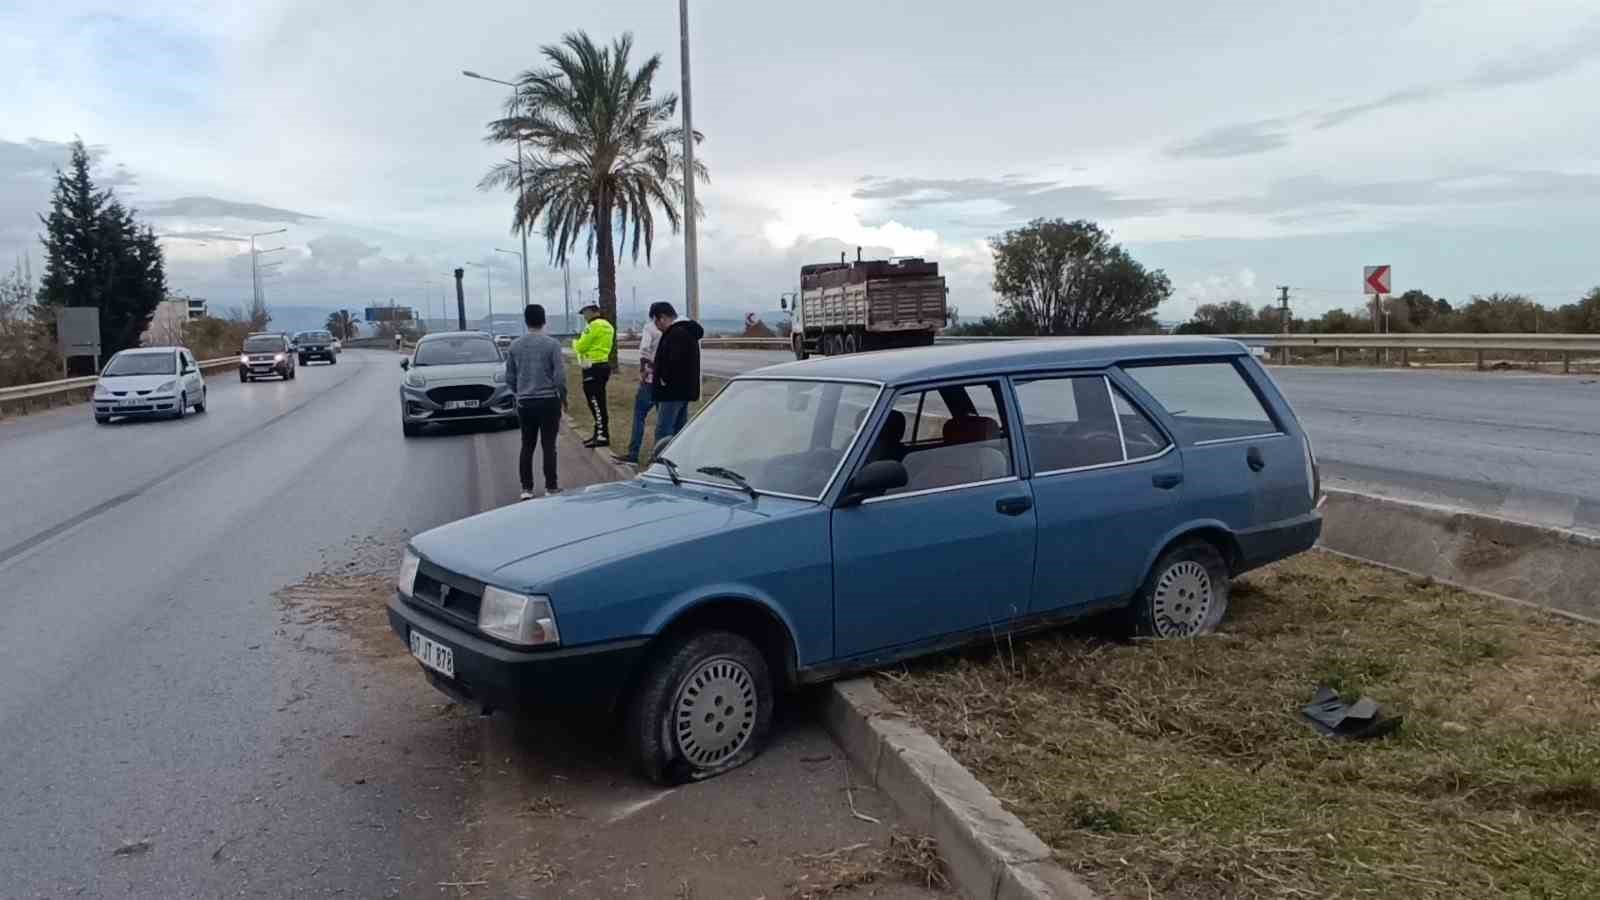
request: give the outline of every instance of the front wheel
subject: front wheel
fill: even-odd
[[[99,425],[108,425],[112,417],[98,414],[94,416],[94,421]]]
[[[186,392],[181,394],[175,411],[172,418],[181,420],[185,417],[188,406],[188,400]]]
[[[403,422],[403,435],[408,438],[419,436],[421,430],[421,426],[410,422]]]
[[[207,390],[204,386],[202,389],[201,400],[194,405],[194,411],[198,414],[203,414],[206,410],[206,402]]]
[[[241,383],[246,383],[251,380],[249,375],[245,371],[241,370],[239,373],[239,379]]]
[[[1229,603],[1230,587],[1229,572],[1225,561],[1214,545],[1204,540],[1192,539],[1178,544],[1165,552],[1152,568],[1134,601],[1132,610],[1135,629],[1141,635],[1160,638],[1190,637],[1213,632],[1223,619]]]
[[[626,718],[627,742],[633,761],[643,775],[657,784],[673,785],[712,777],[744,764],[760,753],[770,733],[774,696],[768,664],[762,654],[748,639],[728,631],[711,631],[679,637],[657,652],[629,705]]]

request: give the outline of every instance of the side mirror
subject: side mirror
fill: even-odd
[[[404,370],[409,370],[411,364],[409,359],[405,358],[400,361],[400,367]]]
[[[786,297],[784,298],[780,298],[780,305],[781,309],[786,310],[788,309],[788,302]]]
[[[858,505],[865,500],[882,495],[892,490],[904,487],[909,483],[909,476],[904,464],[894,460],[879,460],[867,464],[850,480],[838,506],[845,507]]]

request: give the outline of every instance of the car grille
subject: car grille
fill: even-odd
[[[413,602],[428,610],[476,627],[483,590],[482,584],[454,573],[448,572],[424,560],[419,567],[413,591]]]
[[[429,399],[438,405],[448,402],[466,400],[476,400],[482,403],[486,403],[494,393],[494,387],[486,385],[455,385],[433,388],[427,392]]]
[[[270,354],[265,356],[250,356],[250,362],[255,363],[270,363],[274,362],[274,358]]]

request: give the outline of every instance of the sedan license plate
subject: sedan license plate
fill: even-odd
[[[475,400],[458,400],[456,401],[445,401],[444,406],[445,410],[468,409],[475,409],[479,407],[481,401]]]
[[[118,407],[132,407],[141,405],[143,401],[136,399],[125,399],[118,401]]]
[[[412,655],[425,666],[451,678],[455,675],[454,669],[453,650],[415,631],[410,631],[410,647]]]

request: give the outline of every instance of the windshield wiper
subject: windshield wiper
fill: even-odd
[[[720,466],[707,466],[698,468],[698,472],[734,482],[754,499],[758,498],[759,494],[742,475],[730,469]]]
[[[681,485],[681,480],[677,472],[678,466],[671,460],[663,456],[655,456],[654,462],[662,464],[668,471],[670,479],[675,486]]]

